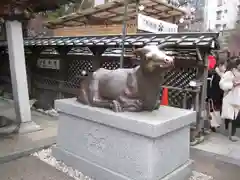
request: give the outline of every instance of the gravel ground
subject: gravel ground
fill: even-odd
[[[52,156],[52,152],[51,148],[50,148],[39,151],[33,154],[32,155],[38,158],[44,162],[50,165],[63,172],[69,176],[75,179],[76,180],[93,180],[89,177],[85,176],[79,171],[70,167],[66,166],[63,162],[59,161],[58,161]],[[191,176],[189,180],[215,180],[210,176],[208,176],[204,174],[194,171],[192,177]]]

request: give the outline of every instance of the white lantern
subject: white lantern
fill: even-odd
[[[143,11],[144,10],[144,6],[142,5],[140,5],[139,8],[140,11]]]

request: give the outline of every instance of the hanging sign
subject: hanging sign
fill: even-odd
[[[38,59],[37,63],[37,67],[45,69],[52,69],[59,70],[60,68],[60,61],[56,59],[45,59],[39,58],[41,59]]]
[[[138,30],[140,30],[155,33],[177,33],[178,31],[178,26],[175,24],[167,22],[153,18],[152,17],[141,14],[138,14]]]

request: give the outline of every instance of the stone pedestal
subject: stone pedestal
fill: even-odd
[[[189,160],[190,142],[190,124],[196,120],[195,112],[176,108],[161,106],[159,110],[151,112],[132,113],[128,112],[120,113],[115,113],[106,109],[90,107],[78,103],[75,98],[71,99],[56,100],[55,107],[60,110],[59,126],[57,140],[57,145],[52,152],[56,159],[61,160],[66,164],[80,171],[84,174],[97,180],[187,180],[191,173],[191,160]]]

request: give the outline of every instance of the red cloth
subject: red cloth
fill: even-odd
[[[216,60],[214,56],[208,56],[208,69],[210,70],[214,69],[214,68],[216,64]]]
[[[161,99],[160,105],[168,106],[169,105],[168,96],[168,88],[163,88],[162,95],[162,101]]]

